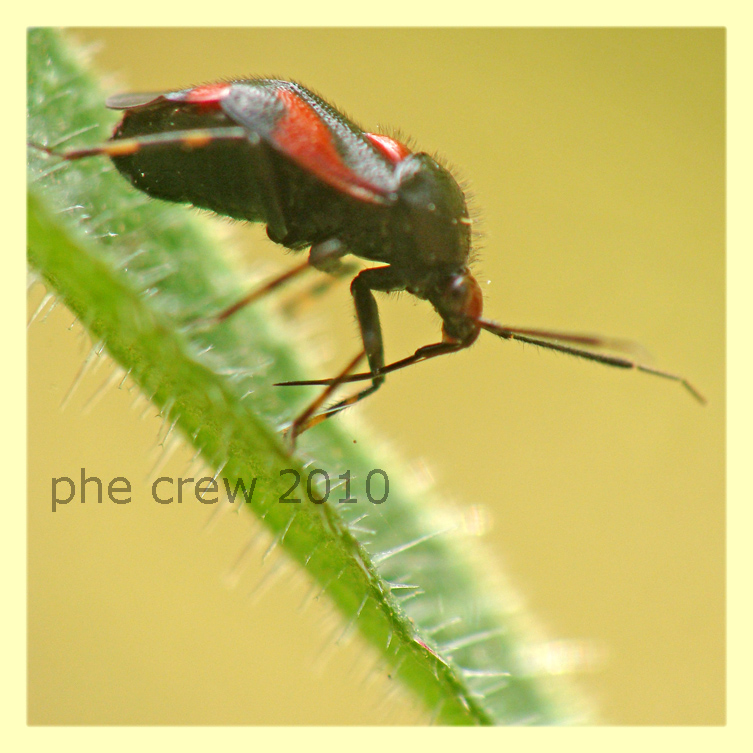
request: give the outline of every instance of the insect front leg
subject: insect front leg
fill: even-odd
[[[378,309],[374,291],[388,292],[404,289],[405,284],[401,276],[390,267],[380,267],[364,270],[352,281],[351,288],[364,349],[331,383],[327,388],[293,423],[289,430],[289,436],[293,442],[303,432],[344,409],[356,403],[375,392],[385,380],[385,375],[381,371],[384,366],[384,348]],[[349,397],[317,413],[320,406],[338,387],[346,381],[348,376],[356,367],[365,354],[367,359],[371,376],[371,385]]]

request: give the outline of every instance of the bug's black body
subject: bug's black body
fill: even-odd
[[[474,342],[482,328],[506,339],[516,339],[617,367],[637,369],[679,381],[701,401],[701,397],[684,378],[613,356],[594,353],[560,343],[601,347],[621,344],[595,337],[504,327],[482,318],[482,291],[467,266],[471,250],[471,226],[464,194],[452,175],[426,153],[414,153],[393,138],[364,132],[328,103],[298,84],[269,78],[224,82],[172,92],[122,95],[109,99],[107,105],[124,113],[108,144],[62,153],[69,160],[105,153],[136,188],[156,198],[195,205],[235,219],[266,223],[269,238],[295,251],[310,247],[308,266],[334,273],[347,253],[383,265],[361,271],[350,283],[364,349],[335,379],[294,384],[327,384],[327,390],[292,424],[292,437],[377,390],[389,372],[429,358],[464,349]],[[418,349],[413,355],[385,367],[381,329],[374,291],[404,291],[429,301],[443,320],[442,341]],[[317,413],[328,396],[343,383],[368,379],[371,386]],[[263,287],[260,292],[270,291],[307,267],[303,264]],[[258,296],[253,294],[221,314],[221,321]],[[368,373],[352,374],[363,355],[368,359]]]
[[[429,268],[458,271],[466,265],[470,249],[470,227],[465,199],[453,176],[426,154],[410,155],[398,163],[391,162],[360,129],[311,92],[298,85],[280,81],[262,80],[236,82],[214,106],[162,98],[127,109],[112,138],[116,140],[139,138],[147,135],[241,126],[260,138],[258,146],[250,146],[248,141],[214,139],[200,149],[187,149],[178,143],[158,150],[143,149],[113,160],[116,166],[137,188],[157,198],[193,204],[239,220],[268,222],[265,198],[272,182],[287,231],[284,238],[271,233],[273,240],[295,250],[325,241],[337,239],[353,254],[371,261],[388,263],[400,269],[407,284],[421,282]],[[279,119],[285,116],[284,104],[276,96],[279,91],[288,91],[310,106],[323,123],[345,170],[366,180],[372,196],[353,195],[332,186],[291,157],[291,149],[282,151],[272,138]],[[259,169],[260,159],[266,163],[264,172]]]
[[[217,140],[208,142],[203,148],[189,150],[177,144],[159,150],[143,149],[122,157],[114,157],[113,161],[118,170],[138,189],[156,198],[181,203],[189,203],[235,219],[256,222],[265,222],[264,208],[260,199],[259,178],[250,167],[246,145],[241,142]],[[226,127],[234,125],[221,110],[206,112],[197,105],[170,104],[167,108],[163,102],[127,111],[114,133],[113,140],[139,138],[146,135],[219,127]]]

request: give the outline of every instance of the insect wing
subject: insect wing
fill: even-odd
[[[127,93],[111,96],[106,101],[106,105],[109,109],[120,110],[129,110],[154,105],[161,102],[175,102],[219,107],[221,102],[231,89],[231,84],[227,82],[213,83],[176,91],[164,92]]]
[[[234,84],[220,102],[223,111],[234,121],[256,134],[307,172],[338,191],[363,201],[376,204],[390,203],[392,195],[397,188],[393,164],[362,132],[339,113],[303,87],[285,82],[266,81]]]
[[[126,110],[140,108],[154,103],[161,99],[165,100],[168,95],[162,92],[147,92],[143,93],[126,93],[115,95],[108,97],[105,104],[107,108],[115,110]]]

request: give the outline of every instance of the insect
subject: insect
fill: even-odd
[[[482,317],[483,300],[480,287],[469,268],[472,223],[463,192],[451,173],[426,153],[414,151],[390,136],[365,132],[325,101],[298,83],[269,79],[233,80],[169,92],[119,95],[106,100],[107,107],[124,112],[109,142],[88,148],[62,151],[31,145],[69,161],[104,154],[136,188],[155,198],[194,205],[239,220],[265,223],[270,240],[296,251],[309,249],[308,259],[239,301],[216,317],[220,321],[311,267],[334,275],[343,269],[342,258],[349,254],[380,265],[359,271],[350,284],[363,347],[335,378],[280,383],[284,386],[320,385],[326,388],[294,421],[288,431],[292,442],[305,430],[376,392],[389,373],[425,360],[465,349],[474,343],[482,329],[508,340],[513,339],[615,367],[633,369],[679,382],[700,402],[705,400],[685,378],[629,359],[587,349],[620,349],[625,342],[593,336],[503,326]],[[386,365],[375,292],[405,291],[430,303],[442,320],[442,340],[423,346],[404,359]],[[365,380],[371,383],[328,407],[322,407],[340,386]],[[365,357],[369,370],[354,373]]]

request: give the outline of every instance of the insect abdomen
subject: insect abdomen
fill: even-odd
[[[117,169],[138,189],[153,197],[179,203],[188,203],[240,220],[258,222],[266,220],[250,152],[250,145],[242,141],[229,141],[217,139],[195,149],[174,145],[158,148],[143,148],[130,155],[111,158]],[[210,113],[195,106],[163,106],[145,107],[127,112],[111,139],[118,140],[174,131],[235,126],[219,109]]]

